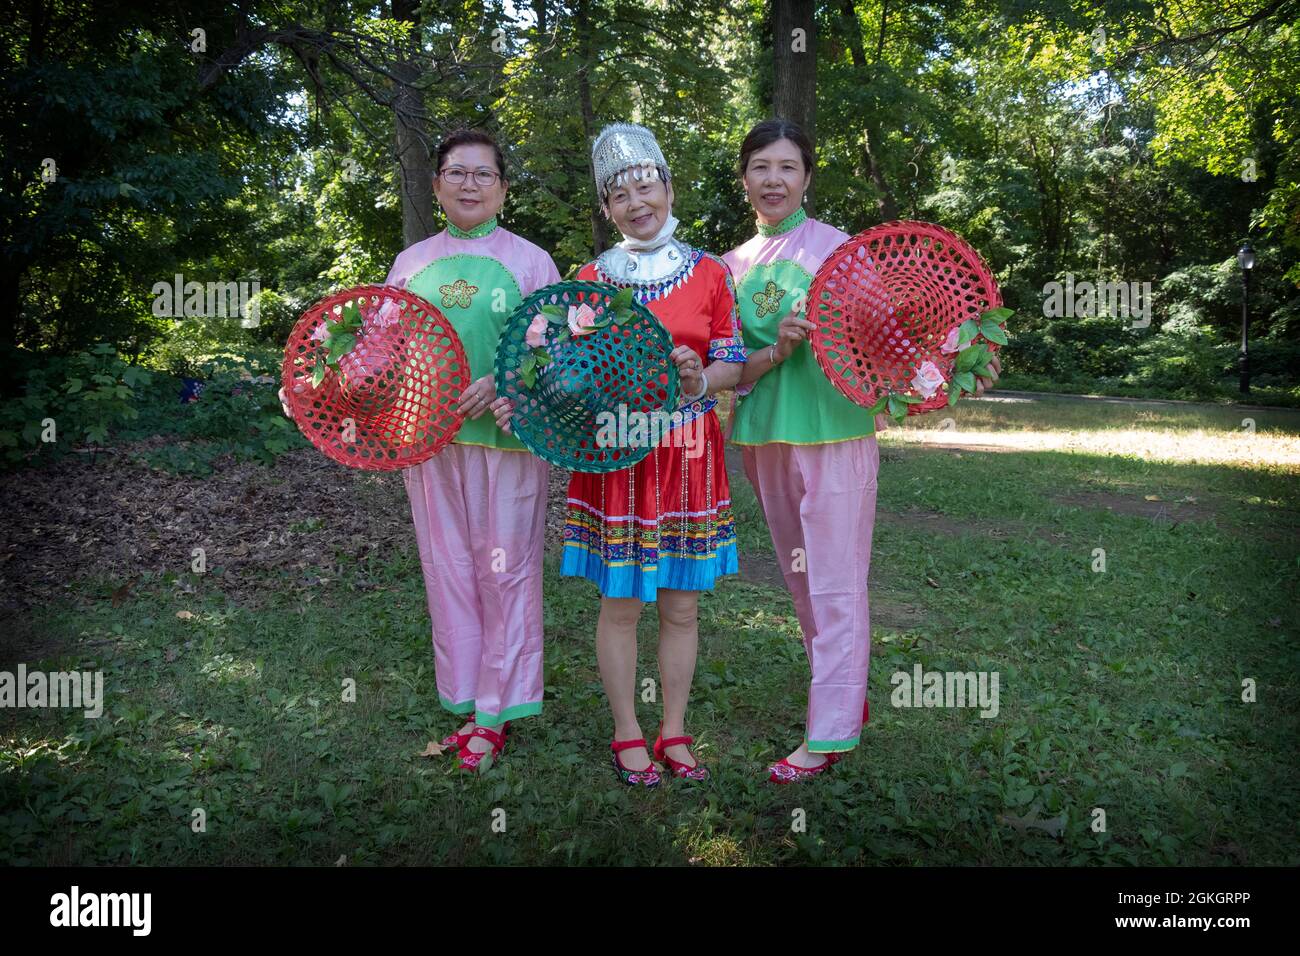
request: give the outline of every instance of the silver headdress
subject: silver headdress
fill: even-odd
[[[605,127],[596,138],[592,153],[594,174],[598,195],[602,204],[606,202],[610,191],[630,180],[662,179],[666,184],[671,179],[666,159],[653,134],[643,126],[626,123],[614,123]]]

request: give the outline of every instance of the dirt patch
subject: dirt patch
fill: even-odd
[[[213,462],[213,474],[197,479],[153,469],[139,460],[138,454],[161,444],[157,438],[91,456],[73,455],[50,466],[0,475],[0,493],[7,507],[7,519],[0,527],[0,619],[46,602],[86,579],[117,582],[114,604],[126,601],[141,574],[189,573],[196,548],[203,548],[207,570],[220,569],[222,591],[237,600],[255,601],[268,572],[285,571],[307,587],[320,581],[309,569],[328,567],[337,559],[395,547],[414,549],[415,538],[401,472],[361,472],[329,461],[313,449],[301,449],[280,457],[272,467],[227,456]],[[547,548],[560,547],[569,472],[552,468],[549,491]]]
[[[1203,521],[1214,522],[1217,517],[1216,509],[1202,500],[1183,500],[1171,501],[1141,498],[1098,491],[1080,491],[1071,493],[1051,496],[1054,502],[1072,507],[1107,510],[1112,513],[1144,518],[1156,523],[1177,524],[1186,521]]]
[[[54,465],[0,476],[0,488],[11,517],[0,530],[0,580],[5,586],[0,615],[45,601],[85,578],[120,582],[113,603],[125,601],[140,574],[189,573],[199,547],[208,571],[221,568],[222,589],[233,596],[256,591],[268,570],[297,571],[330,563],[339,553],[357,556],[397,541],[414,542],[401,474],[360,472],[337,465],[310,448],[288,453],[270,467],[225,456],[213,463],[214,474],[197,480],[153,469],[134,457],[142,446],[122,445],[109,454],[69,457]]]

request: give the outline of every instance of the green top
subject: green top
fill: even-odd
[[[778,442],[803,445],[826,444],[874,435],[874,418],[837,390],[817,363],[809,343],[800,343],[788,359],[765,373],[737,405],[731,439],[737,445],[756,445]],[[775,343],[780,320],[789,313],[796,295],[806,295],[814,277],[797,263],[788,259],[781,259],[753,266],[736,285],[745,347],[754,353]]]
[[[458,254],[436,259],[414,275],[405,288],[439,308],[455,329],[465,349],[473,381],[493,373],[497,346],[502,327],[511,313],[524,299],[512,273],[497,259],[482,255]],[[490,409],[475,419],[465,419],[453,442],[514,450],[526,450],[518,440],[497,427]]]

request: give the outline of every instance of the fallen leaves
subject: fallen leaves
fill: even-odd
[[[427,757],[440,756],[450,749],[439,742],[430,740],[424,751],[417,755],[421,757]]]
[[[120,607],[130,595],[133,586],[138,580],[137,576],[126,581],[123,585],[112,592],[111,597],[111,606],[115,608]]]
[[[0,493],[19,520],[0,523],[0,609],[14,613],[43,603],[78,579],[117,579],[120,587],[103,597],[118,608],[135,599],[143,582],[173,575],[177,591],[192,593],[190,549],[203,546],[208,556],[208,574],[220,578],[222,592],[241,604],[255,605],[264,599],[266,572],[290,571],[302,561],[309,567],[329,566],[339,553],[362,556],[415,545],[401,473],[370,475],[337,465],[310,448],[284,454],[270,467],[225,456],[213,460],[213,474],[200,479],[155,470],[137,460],[138,453],[176,443],[173,437],[157,436],[121,447],[130,453],[101,458],[96,464],[72,455],[46,468],[22,469],[0,475]],[[563,527],[565,488],[554,488],[555,526]],[[65,492],[70,486],[78,490],[72,501]],[[3,560],[20,554],[22,561]]]

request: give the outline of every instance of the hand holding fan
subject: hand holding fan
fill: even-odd
[[[397,287],[371,285],[344,290],[319,301],[304,313],[289,336],[282,368],[283,392],[294,421],[312,444],[336,462],[367,470],[391,470],[413,466],[430,458],[452,440],[463,419],[454,411],[458,398],[471,381],[469,362],[452,324],[428,301]]]
[[[874,413],[887,412],[899,422],[906,416],[954,404],[961,393],[975,393],[977,377],[990,376],[989,361],[1007,338],[1003,326],[1012,311],[1001,307],[1002,300],[994,278],[979,254],[958,236],[941,227],[924,222],[898,221],[872,227],[844,242],[822,264],[809,291],[808,316],[817,329],[809,335],[816,360],[830,380],[846,397]]]

